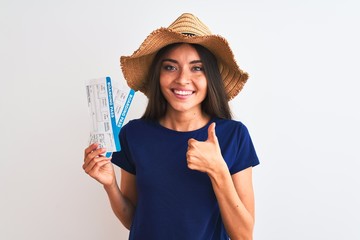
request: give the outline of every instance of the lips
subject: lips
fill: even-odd
[[[189,96],[193,94],[194,92],[195,91],[187,90],[181,90],[173,89],[172,92],[173,90],[174,94],[181,96]]]

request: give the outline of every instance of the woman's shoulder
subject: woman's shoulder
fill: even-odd
[[[140,127],[144,125],[147,121],[143,119],[139,118],[137,119],[132,119],[127,122],[122,128],[125,129],[130,129]]]
[[[136,119],[132,119],[127,122],[124,126],[124,127],[128,127],[137,126],[135,125],[143,124],[144,120],[140,118]]]
[[[134,119],[130,120],[122,127],[121,131],[128,131],[126,132],[132,131],[130,132],[139,131],[143,131],[152,127],[155,123],[149,120],[145,120],[145,119],[140,118],[138,119]]]
[[[224,119],[217,119],[215,120],[216,126],[216,132],[219,133],[224,134],[228,136],[240,135],[243,136],[249,135],[249,133],[248,129],[245,124],[241,121],[240,120]]]
[[[218,118],[214,120],[217,126],[220,126],[228,128],[246,128],[246,127],[240,120],[226,119],[222,119]]]

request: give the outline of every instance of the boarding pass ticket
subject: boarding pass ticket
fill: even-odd
[[[126,85],[123,84],[119,81],[114,81],[109,77],[102,78],[92,79],[86,81],[86,89],[91,127],[89,144],[98,143],[100,148],[106,148],[107,151],[105,155],[106,157],[110,157],[112,153],[121,150],[120,142],[118,136],[121,128],[124,122],[134,96],[135,92]]]

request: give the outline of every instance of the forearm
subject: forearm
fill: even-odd
[[[124,196],[115,182],[113,185],[109,186],[104,186],[104,188],[107,193],[112,209],[114,213],[123,225],[128,229],[130,229],[135,210],[135,206],[131,203],[131,201]]]
[[[214,191],[218,201],[222,219],[227,232],[232,240],[241,239],[252,239],[254,223],[254,218],[250,212],[245,206],[241,200],[237,192],[227,167],[225,171],[225,169],[212,174],[210,177]]]

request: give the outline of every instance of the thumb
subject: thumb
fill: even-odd
[[[215,122],[214,122],[210,124],[208,128],[208,137],[207,141],[211,141],[212,142],[217,143],[217,138],[215,130],[215,126],[216,126]]]

